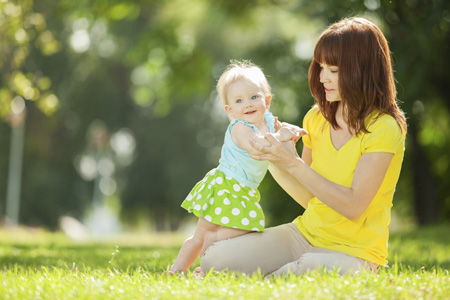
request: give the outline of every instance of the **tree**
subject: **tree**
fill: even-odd
[[[446,73],[450,63],[450,2],[442,1],[407,1],[404,5],[398,2],[386,3],[379,8],[379,14],[385,20],[396,62],[397,78],[400,84],[399,88],[404,105],[408,115],[409,129],[409,151],[406,169],[413,174],[411,179],[415,211],[419,224],[423,225],[433,223],[450,215],[450,194],[448,187],[450,155],[448,150],[450,133],[449,127],[450,105],[450,95],[448,88],[450,80]]]
[[[20,1],[1,1],[0,6],[0,97],[0,120],[7,121],[13,129],[11,133],[19,144],[23,144],[23,135],[14,134],[18,131],[13,128],[22,128],[26,115],[26,107],[24,99],[28,102],[33,102],[43,113],[50,115],[58,108],[59,100],[51,89],[52,82],[36,65],[30,53],[35,49],[45,56],[49,56],[59,51],[60,45],[48,28],[43,15],[32,10],[33,1],[29,0]],[[15,196],[11,197],[13,191],[9,189],[14,186],[14,190],[20,189],[20,180],[14,176],[6,176],[7,172],[0,176],[1,181],[0,185],[8,194],[8,208],[11,212],[11,206],[18,207],[17,200],[18,193],[14,192]],[[15,161],[21,161],[22,153],[22,147],[17,148],[10,148],[21,153],[10,153],[4,152],[0,163],[6,171],[9,167],[9,174],[16,174],[20,177],[20,163],[16,166]],[[8,157],[12,163],[7,167]],[[0,213],[4,209],[0,205]],[[8,189],[5,188],[8,179]],[[16,172],[12,170],[19,168]]]
[[[436,219],[436,204],[442,217],[450,215],[450,197],[446,188],[450,161],[446,150],[449,139],[448,78],[444,76],[448,65],[449,29],[448,5],[442,0],[436,0],[428,5],[412,1],[403,6],[396,2],[364,1],[339,2],[324,0],[310,2],[280,1],[208,1],[204,0],[144,1],[81,1],[22,0],[0,2],[0,48],[3,54],[0,60],[0,116],[6,121],[14,97],[19,96],[26,100],[28,112],[24,156],[22,222],[57,228],[59,215],[70,214],[81,219],[92,202],[95,184],[93,176],[83,173],[83,166],[93,169],[89,132],[95,124],[103,124],[107,137],[105,149],[113,162],[113,176],[109,179],[115,188],[103,195],[108,202],[120,203],[123,219],[132,224],[139,212],[154,220],[154,228],[175,230],[186,213],[178,207],[191,187],[211,168],[216,166],[227,120],[215,98],[214,88],[216,81],[230,59],[249,58],[263,68],[275,94],[271,109],[281,120],[300,125],[302,118],[314,102],[309,92],[307,72],[315,41],[325,26],[347,15],[363,15],[375,20],[387,35],[394,55],[394,62],[402,106],[407,112],[410,128],[404,166],[395,200],[407,205],[413,197],[417,203],[428,203],[417,210],[421,224]],[[268,175],[261,185],[262,203],[266,209],[269,225],[290,221],[303,210]],[[119,132],[135,140],[135,151],[125,159],[112,147]],[[0,148],[0,167],[7,168],[7,146]],[[0,139],[8,141],[9,128],[5,123],[0,123]],[[6,178],[0,173],[0,188],[5,186]]]

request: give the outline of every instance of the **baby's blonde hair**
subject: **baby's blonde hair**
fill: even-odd
[[[216,88],[220,99],[223,105],[227,105],[227,92],[229,85],[238,80],[246,80],[257,86],[261,88],[265,96],[272,96],[271,92],[271,88],[266,77],[262,71],[260,67],[247,60],[232,60],[224,72],[219,79]]]

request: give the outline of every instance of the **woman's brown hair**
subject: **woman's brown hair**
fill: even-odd
[[[364,118],[375,109],[379,110],[380,115],[385,114],[391,115],[397,122],[403,133],[407,131],[406,120],[403,111],[397,106],[396,90],[391,61],[391,55],[387,41],[382,32],[374,23],[362,18],[346,18],[329,26],[320,36],[315,47],[314,56],[309,69],[309,83],[310,89],[323,115],[335,129],[339,128],[336,119],[336,113],[338,106],[338,102],[330,102],[326,100],[324,86],[320,81],[321,63],[338,67],[339,77],[338,82],[340,95],[345,108],[345,119],[352,133],[368,133]]]

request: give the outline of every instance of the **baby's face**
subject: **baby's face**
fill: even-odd
[[[264,119],[264,115],[266,110],[270,104],[271,96],[266,97],[262,89],[258,86],[247,80],[238,80],[228,85],[227,101],[228,105],[225,105],[225,109],[231,118],[234,118],[242,120],[255,124],[260,124]]]

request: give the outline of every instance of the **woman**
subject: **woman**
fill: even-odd
[[[346,18],[328,27],[321,35],[315,46],[314,57],[309,70],[309,82],[316,104],[305,116],[303,126],[310,134],[303,137],[304,148],[300,159],[292,142],[282,143],[271,134],[265,134],[271,145],[266,147],[253,141],[254,152],[250,155],[255,159],[271,161],[270,171],[282,188],[295,200],[305,208],[305,212],[291,223],[269,228],[263,233],[255,233],[219,242],[208,248],[202,258],[201,269],[205,273],[212,269],[253,273],[259,269],[262,274],[282,275],[289,272],[297,274],[320,268],[329,270],[338,269],[341,274],[363,270],[377,271],[380,265],[387,265],[388,225],[390,221],[390,210],[403,159],[406,130],[406,121],[403,113],[396,103],[396,91],[388,44],[381,30],[374,23],[362,18]]]

